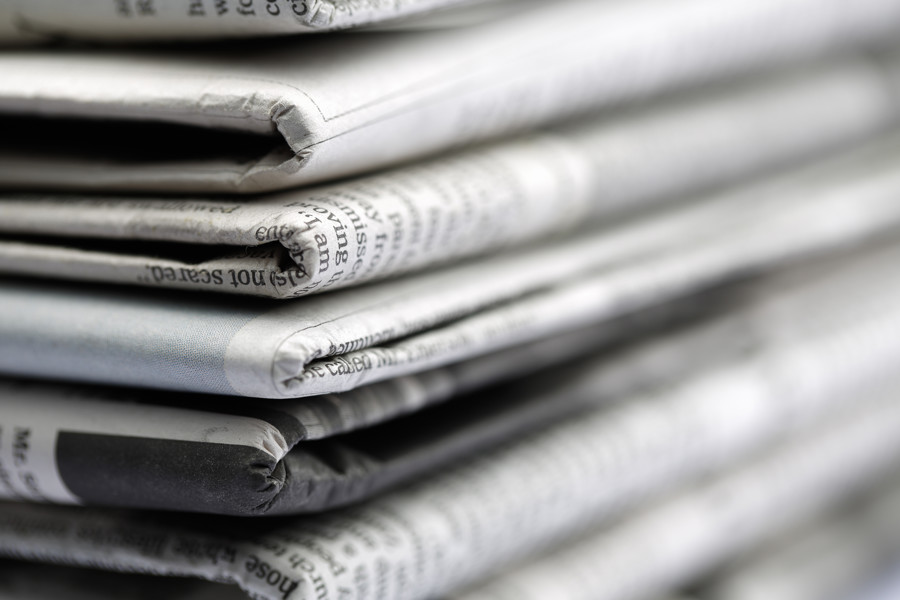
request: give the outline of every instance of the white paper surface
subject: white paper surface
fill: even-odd
[[[558,333],[571,331],[672,299],[736,277],[806,256],[856,245],[894,230],[900,217],[900,205],[896,201],[900,180],[894,165],[892,143],[773,181],[760,183],[625,226],[404,279],[280,304],[221,302],[221,298],[171,297],[117,290],[96,292],[9,281],[0,288],[0,369],[9,373],[275,398],[330,393],[449,364]]]
[[[80,0],[76,8],[50,0],[5,0],[0,9],[0,43],[33,42],[41,38],[57,39],[62,38],[111,40],[181,39],[295,34],[347,28],[396,19],[456,4],[461,4],[463,0],[214,0]]]
[[[60,429],[90,433],[250,446],[270,455],[279,461],[289,449],[279,429],[262,420],[214,413],[126,403],[98,402],[75,392],[61,394],[59,389],[34,387],[21,388],[2,381],[3,408],[0,417],[0,472],[0,497],[59,503],[80,503],[60,478],[56,464],[56,439]]]
[[[737,451],[760,444],[760,440],[826,415],[887,378],[900,351],[900,286],[883,282],[898,257],[898,249],[887,249],[873,255],[831,263],[774,278],[745,290],[744,301],[715,319],[651,341],[613,356],[607,355],[544,373],[546,378],[558,378],[558,385],[544,392],[546,401],[581,409],[624,402],[645,392],[669,397],[705,427],[713,424]],[[0,497],[57,502],[77,502],[57,477],[57,433],[68,432],[242,445],[258,448],[280,461],[292,445],[393,416],[390,402],[376,400],[378,395],[395,390],[409,402],[432,403],[474,382],[487,383],[475,364],[499,366],[516,355],[512,351],[448,369],[366,387],[346,394],[298,400],[256,403],[244,418],[216,413],[213,405],[199,411],[132,403],[106,390],[0,384],[8,409],[0,417],[0,466],[22,467],[0,481]],[[287,443],[277,429],[261,420],[268,412],[296,418],[305,433]],[[23,490],[19,481],[22,473],[32,474],[35,490]],[[521,401],[530,393],[514,387],[510,393],[496,387],[493,394],[512,393]],[[460,403],[477,401],[477,397],[454,400]],[[509,376],[507,366],[494,376]],[[394,407],[393,412],[413,409],[409,406]],[[341,413],[336,423],[335,408]],[[720,450],[721,459],[730,455]]]
[[[712,582],[703,586],[701,596],[705,600],[816,600],[860,597],[868,589],[875,588],[887,565],[892,562],[900,545],[900,530],[896,516],[900,506],[900,488],[895,480],[889,483],[862,502],[857,502],[839,513],[798,530],[792,531],[714,576]]]
[[[654,471],[646,454],[638,453],[634,464],[608,447],[609,437],[598,435],[609,427],[606,413],[568,424],[359,507],[309,519],[244,522],[225,534],[146,515],[8,503],[0,513],[0,554],[160,574],[192,575],[237,583],[255,598],[284,600],[388,597],[400,600],[440,596],[487,575],[504,564],[579,533],[609,510],[611,499],[642,488],[640,480]],[[887,473],[900,452],[900,404],[890,401],[861,401],[853,416],[841,418],[810,438],[800,440],[745,469],[734,472],[623,523],[552,565],[553,577],[536,569],[525,572],[530,587],[515,589],[533,598],[590,590],[592,598],[635,598],[635,592],[655,593],[685,580],[726,555],[812,516]],[[651,424],[671,421],[671,415],[648,410],[637,428],[619,433],[655,455]],[[503,589],[507,579],[498,579],[470,598],[493,598],[490,589]],[[656,475],[676,469],[677,457],[669,452]],[[613,476],[631,481],[623,487],[610,487]],[[702,455],[717,455],[713,447]],[[692,447],[685,437],[682,449]]]
[[[9,129],[24,115],[89,119],[74,142],[58,120],[40,128],[32,120],[16,143],[7,141],[0,155],[0,183],[17,187],[249,192],[297,186],[387,166],[432,153],[741,72],[894,39],[900,22],[900,3],[895,0],[665,0],[602,1],[568,0],[533,4],[484,25],[439,31],[323,37],[296,42],[193,50],[18,52],[0,55],[0,112],[12,115]],[[223,145],[214,143],[207,158],[172,162],[158,156],[148,164],[135,140],[155,135],[152,127],[135,130],[111,119],[127,122],[167,122],[270,136],[270,145],[257,158],[240,160],[220,155]],[[171,150],[180,152],[190,136],[180,134]],[[44,140],[43,151],[32,144],[36,136]]]
[[[890,472],[898,446],[879,447],[866,431],[867,427],[883,428],[878,439],[891,427],[877,421],[884,413],[868,404],[861,409],[872,413],[845,420],[845,427],[834,427],[829,434],[795,442],[783,453],[774,453],[747,468],[730,473],[605,530],[600,530],[538,562],[525,564],[473,590],[451,597],[461,600],[506,600],[513,597],[525,600],[551,597],[563,600],[636,600],[685,585],[736,555],[781,532],[820,515],[860,487],[877,485],[879,479]],[[893,395],[880,406],[896,405]]]
[[[290,297],[336,289],[525,244],[655,205],[670,203],[697,191],[820,155],[894,126],[900,111],[887,76],[878,63],[860,59],[839,61],[813,70],[794,71],[608,120],[584,121],[562,128],[343,183],[252,199],[131,197],[6,194],[0,197],[0,231],[15,238],[0,239],[0,271],[69,279],[102,281],[280,297]],[[94,246],[90,244],[106,239],[130,243]],[[180,242],[161,250],[157,244],[140,242]]]

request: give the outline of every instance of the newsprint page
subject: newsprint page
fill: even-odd
[[[0,600],[897,600],[900,590],[900,0],[0,0]]]

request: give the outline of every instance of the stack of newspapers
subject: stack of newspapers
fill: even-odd
[[[520,600],[879,600],[900,598],[900,45],[899,0],[0,0],[0,597],[5,599]]]

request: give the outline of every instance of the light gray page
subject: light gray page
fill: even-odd
[[[80,189],[250,192],[293,187],[388,166],[436,152],[741,73],[895,40],[900,26],[900,0],[559,0],[505,5],[510,13],[481,25],[432,31],[316,36],[286,42],[186,49],[21,51],[0,55],[0,113],[6,114],[0,159],[0,184],[46,189],[52,186]]]

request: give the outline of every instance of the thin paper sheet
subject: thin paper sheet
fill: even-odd
[[[33,385],[0,385],[5,401],[0,430],[0,495],[24,500],[117,505],[237,514],[277,514],[323,510],[355,501],[444,464],[549,427],[560,419],[601,406],[623,404],[607,416],[613,430],[643,416],[643,398],[665,398],[671,411],[690,415],[653,430],[658,441],[688,435],[699,445],[711,425],[737,449],[755,447],[774,436],[839,409],[884,382],[900,351],[900,285],[883,283],[899,254],[893,247],[870,256],[784,276],[747,291],[744,302],[717,319],[647,343],[619,355],[585,359],[476,395],[459,397],[441,407],[352,434],[312,443],[309,430],[339,429],[341,403],[351,412],[365,412],[371,406],[351,406],[377,393],[364,388],[342,396],[287,401],[227,403],[167,397],[167,406],[128,402],[108,391]],[[424,383],[439,377],[440,373],[427,373],[417,379]],[[154,469],[133,469],[135,464],[154,465]],[[410,377],[396,387],[415,383]]]
[[[505,600],[512,597],[535,600],[551,597],[563,600],[629,600],[650,597],[688,584],[726,561],[830,511],[862,488],[873,488],[896,472],[894,444],[884,454],[864,440],[862,422],[874,417],[857,415],[842,433],[840,426],[823,436],[794,442],[783,452],[775,452],[751,466],[727,474],[609,528],[592,533],[540,563],[525,564],[467,592],[451,596],[455,600]],[[895,393],[884,403],[894,403]],[[763,596],[775,600],[779,596]]]
[[[464,0],[151,0],[79,0],[77,8],[51,0],[5,0],[0,9],[0,44],[32,43],[44,40],[77,39],[113,41],[200,39],[281,35],[309,33],[343,29],[400,19],[468,2]],[[473,14],[487,16],[490,11],[465,11],[468,17],[455,17],[471,20]]]
[[[900,3],[896,0],[645,0],[618,1],[566,0],[515,6],[506,17],[477,26],[437,31],[326,36],[279,42],[185,49],[22,51],[0,55],[0,113],[8,115],[0,158],[0,184],[45,189],[55,187],[112,191],[253,192],[294,187],[376,169],[563,119],[754,70],[895,40],[900,22]]]
[[[861,502],[855,502],[836,515],[798,530],[792,531],[714,576],[711,582],[702,585],[699,595],[703,600],[818,600],[837,594],[846,598],[863,598],[878,587],[886,569],[894,561],[900,546],[900,525],[896,517],[900,508],[900,488],[897,481],[892,482]]]
[[[677,454],[651,443],[654,421],[663,426],[672,421],[672,411],[647,409],[640,423],[617,432],[618,441],[607,437],[608,415],[603,413],[569,422],[361,506],[312,518],[269,521],[229,521],[223,534],[223,522],[17,503],[4,504],[0,513],[0,555],[167,575],[197,576],[238,585],[260,600],[335,600],[348,597],[388,597],[400,600],[442,596],[586,530],[618,507],[632,505],[663,479],[683,482],[685,450],[697,450],[706,459],[720,454],[718,447],[696,448],[691,437],[680,439]],[[900,405],[893,398],[866,400],[856,396],[857,410],[836,419],[810,437],[798,439],[747,467],[721,477],[619,525],[567,561],[554,566],[563,577],[548,577],[536,569],[528,581],[545,585],[526,588],[526,598],[548,598],[557,590],[591,589],[593,598],[622,599],[627,589],[659,594],[730,554],[820,513],[891,472],[900,453]],[[643,452],[618,455],[625,439],[638,444]],[[659,544],[661,530],[672,543]]]
[[[0,271],[56,278],[100,281],[287,298],[346,287],[527,244],[659,205],[670,204],[689,194],[823,155],[894,127],[900,115],[891,80],[880,61],[848,59],[810,70],[792,71],[611,119],[591,120],[360,179],[253,199],[91,196],[4,194],[0,201]]]
[[[733,191],[625,226],[404,279],[281,303],[154,293],[143,290],[69,288],[42,283],[7,281],[0,289],[0,370],[10,374],[272,398],[297,397],[335,392],[447,365],[546,337],[590,326],[791,260],[861,244],[895,230],[900,218],[900,175],[894,167],[894,142],[774,180]]]

